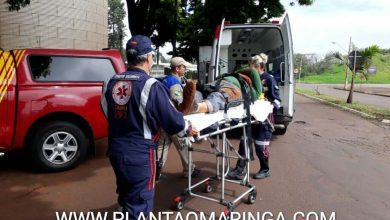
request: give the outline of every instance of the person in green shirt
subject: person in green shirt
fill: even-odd
[[[253,102],[257,100],[260,96],[262,92],[262,86],[259,73],[258,74],[256,63],[253,63],[253,61],[251,61],[252,57],[249,61],[248,68],[246,68],[238,71],[236,72],[245,76],[249,77],[250,81],[250,88],[251,98]]]
[[[200,102],[194,104],[196,107],[192,113],[201,113],[206,112],[212,113],[224,109],[226,102],[226,98],[229,102],[238,100],[242,98],[241,90],[241,86],[239,80],[233,75],[228,75],[220,79],[218,89],[208,94],[206,98]],[[262,92],[262,86],[259,73],[257,69],[260,67],[257,63],[257,66],[254,58],[250,58],[248,62],[248,67],[235,72],[235,74],[239,74],[248,84],[250,89],[251,101],[253,102],[257,100],[260,96]],[[215,81],[212,85],[216,85]]]
[[[260,165],[260,170],[252,176],[255,179],[261,179],[266,178],[270,176],[269,167],[269,159],[270,153],[269,148],[270,142],[272,135],[272,128],[271,124],[273,120],[273,114],[268,115],[270,120],[256,124],[252,124],[252,137],[254,142],[256,153],[259,159]],[[257,70],[261,80],[263,78],[264,88],[265,94],[261,95],[263,96],[274,105],[276,110],[280,105],[280,101],[279,94],[275,80],[273,80],[273,77],[266,73],[266,65],[268,58],[268,56],[262,53],[253,57],[249,60],[249,66]],[[245,175],[247,160],[244,159],[245,157],[244,139],[242,139],[240,143],[239,151],[238,151],[242,158],[238,159],[236,167],[230,171],[227,175],[228,178],[233,179],[242,179]]]

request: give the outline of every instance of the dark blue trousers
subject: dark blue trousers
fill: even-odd
[[[146,218],[153,209],[154,189],[155,158],[155,156],[152,147],[149,152],[143,153],[132,151],[111,153],[109,156],[111,164],[115,173],[117,186],[118,202],[123,208],[123,212],[127,212],[130,219],[137,219],[142,212]]]
[[[270,141],[272,137],[272,130],[271,126],[267,123],[263,124],[264,123],[261,123],[257,124],[253,124],[252,127],[252,135],[254,142],[256,154],[259,159],[260,163],[260,170],[269,170],[269,147]],[[245,157],[245,149],[243,139],[241,139],[239,149],[239,154],[244,157]]]

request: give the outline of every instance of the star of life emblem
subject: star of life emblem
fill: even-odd
[[[131,86],[131,82],[129,81],[119,81],[115,83],[115,84],[112,91],[112,95],[114,102],[118,105],[126,105],[129,101],[131,94],[132,89]]]

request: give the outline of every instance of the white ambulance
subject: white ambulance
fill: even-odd
[[[213,46],[202,46],[199,50],[199,79],[200,84],[212,82],[220,75],[226,73],[231,73],[238,69],[243,65],[247,64],[249,57],[263,53],[268,55],[267,71],[275,78],[278,83],[281,99],[281,107],[275,115],[275,134],[285,134],[288,124],[292,121],[294,109],[294,100],[293,49],[292,40],[288,16],[286,13],[281,22],[264,23],[258,24],[230,24],[223,20],[220,26],[217,27]]]

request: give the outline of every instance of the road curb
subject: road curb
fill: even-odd
[[[390,97],[390,95],[380,93],[376,92],[369,92],[357,90],[354,90],[354,92],[365,94],[372,95],[374,95],[386,97]],[[350,90],[346,90],[342,88],[334,87],[332,88],[335,89],[344,91],[348,91]]]
[[[296,93],[298,94],[306,97],[309,98],[316,100],[323,103],[337,107],[342,109],[346,111],[353,112],[351,113],[357,114],[365,118],[374,119],[376,119],[376,117],[372,115],[366,113],[353,109],[343,106],[327,101],[323,99],[312,96],[305,94],[297,92]]]

